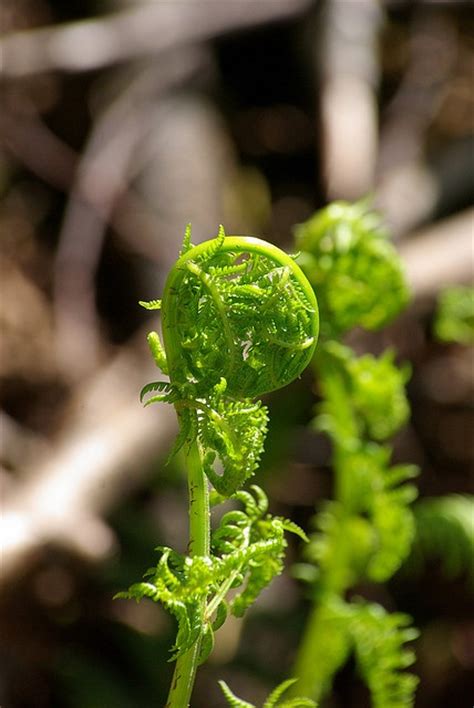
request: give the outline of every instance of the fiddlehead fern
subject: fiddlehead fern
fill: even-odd
[[[293,522],[268,515],[266,495],[256,486],[251,493],[238,490],[254,472],[263,449],[267,425],[267,410],[256,397],[282,387],[298,377],[311,359],[316,345],[319,327],[317,302],[310,285],[294,260],[279,249],[259,239],[247,237],[226,237],[222,226],[216,238],[193,247],[188,226],[179,258],[167,277],[162,299],[139,303],[147,309],[162,311],[163,345],[156,331],[147,336],[154,361],[170,381],[149,382],[142,390],[140,398],[147,405],[164,401],[175,406],[179,422],[179,432],[171,454],[183,447],[188,474],[190,539],[188,555],[182,556],[167,548],[160,548],[161,557],[144,582],[134,584],[118,597],[141,599],[145,596],[160,603],[177,618],[178,630],[171,657],[177,661],[166,708],[182,708],[188,706],[198,664],[205,660],[213,646],[214,631],[222,624],[228,611],[240,617],[263,589],[282,570],[286,530],[307,538]],[[226,513],[211,538],[209,512],[209,492],[205,474],[214,487],[216,498],[232,497],[245,508]],[[236,590],[230,600],[226,599],[230,590]]]
[[[181,431],[175,450],[187,440],[198,438],[203,448],[205,471],[217,491],[228,497],[254,472],[263,448],[267,419],[266,409],[252,399],[288,384],[299,376],[311,359],[316,345],[319,325],[317,304],[313,291],[299,267],[292,258],[274,246],[259,239],[248,237],[226,237],[222,228],[216,238],[194,247],[190,243],[188,230],[181,255],[168,276],[161,304],[165,363],[154,332],[148,339],[158,365],[169,373],[171,398],[167,395],[154,397],[147,402],[166,401],[174,403],[179,416]],[[220,458],[223,469],[222,476],[213,467],[216,457]],[[149,393],[153,384],[143,390]]]
[[[301,252],[298,262],[317,291],[321,314],[321,324],[324,337],[338,337],[356,325],[371,330],[378,329],[392,320],[407,303],[409,295],[400,258],[388,238],[388,233],[378,213],[371,209],[369,203],[365,200],[352,204],[345,202],[334,202],[318,212],[309,220],[295,228],[296,245]]]

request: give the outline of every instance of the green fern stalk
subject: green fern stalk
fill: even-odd
[[[189,447],[185,459],[188,476],[189,520],[189,551],[191,556],[209,557],[210,549],[210,526],[209,491],[203,468],[197,441],[194,441]],[[166,708],[179,708],[189,704],[197,669],[201,647],[201,637],[199,637],[188,651],[178,656],[171,685]],[[205,600],[200,600],[199,614],[202,623],[206,605]]]
[[[388,615],[381,607],[345,601],[348,590],[361,581],[385,582],[394,573],[408,554],[414,535],[413,515],[409,505],[416,496],[416,489],[406,481],[418,473],[413,465],[390,466],[391,449],[387,442],[409,418],[409,408],[405,392],[410,369],[395,366],[393,351],[376,358],[372,355],[358,356],[337,341],[353,326],[376,330],[388,323],[406,304],[408,296],[400,261],[377,215],[363,202],[352,205],[337,201],[296,229],[297,245],[301,250],[299,261],[316,290],[321,307],[322,342],[314,359],[314,366],[322,397],[315,423],[316,428],[327,433],[333,443],[334,499],[324,505],[314,519],[316,530],[305,550],[306,563],[298,567],[297,574],[310,582],[313,605],[298,652],[293,673],[299,679],[298,689],[315,699],[328,692],[334,675],[353,650],[359,668],[371,692],[373,705],[377,708],[398,708],[412,704],[416,678],[399,670],[408,665],[411,655],[402,648],[403,642],[415,637],[412,630],[395,629],[407,621],[399,615]]]
[[[146,405],[164,402],[174,405],[178,417],[179,431],[171,455],[183,448],[188,476],[189,510],[189,555],[181,555],[167,547],[158,547],[160,559],[143,580],[117,596],[139,600],[145,597],[161,603],[177,619],[178,629],[172,652],[176,665],[166,708],[184,708],[189,705],[197,668],[213,650],[214,634],[229,613],[241,617],[271,580],[282,571],[287,531],[309,540],[294,522],[267,514],[268,500],[261,489],[253,485],[250,492],[240,489],[256,470],[263,448],[267,427],[267,409],[255,398],[286,385],[299,376],[313,357],[319,326],[317,302],[311,287],[295,260],[266,241],[249,237],[226,237],[222,226],[216,238],[194,247],[191,243],[191,232],[188,226],[180,255],[166,280],[163,299],[140,303],[148,310],[162,310],[163,345],[156,331],[148,334],[149,347],[157,365],[170,379],[148,383],[139,395]],[[229,498],[242,507],[224,514],[217,529],[211,530],[209,504],[209,483],[214,487],[212,498],[217,503]]]

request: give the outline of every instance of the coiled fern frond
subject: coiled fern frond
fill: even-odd
[[[318,334],[317,306],[313,292],[293,259],[279,249],[257,238],[245,237],[226,237],[222,228],[218,237],[185,251],[171,270],[165,286],[162,305],[164,343],[173,384],[192,387],[196,398],[207,395],[224,377],[228,397],[254,398],[287,384],[297,377],[311,360]]]
[[[357,357],[349,348],[331,340],[320,347],[317,366],[321,376],[321,385],[324,399],[319,409],[320,414],[316,421],[317,427],[328,433],[338,445],[350,450],[358,440],[375,440],[381,443],[394,435],[408,420],[410,412],[405,386],[410,376],[410,368],[407,364],[399,368],[394,361],[394,354],[390,349],[377,358],[369,354]]]
[[[198,439],[202,449],[205,473],[219,494],[229,497],[254,473],[263,450],[268,418],[266,408],[253,400],[258,396],[286,385],[299,376],[311,359],[317,342],[319,324],[317,302],[311,287],[294,259],[270,244],[252,237],[226,237],[222,227],[216,239],[192,247],[188,228],[180,257],[170,272],[161,303],[164,347],[154,331],[148,338],[156,363],[170,378],[169,382],[156,382],[146,385],[141,395],[159,391],[145,403],[166,402],[174,404],[178,414],[180,431],[172,453]],[[142,304],[149,309],[156,309],[158,301]]]
[[[295,228],[296,245],[300,252],[298,262],[317,291],[321,311],[322,331],[325,337],[336,337],[357,325],[370,330],[381,328],[395,317],[408,301],[409,295],[400,258],[388,238],[388,234],[378,214],[370,208],[367,200],[352,204],[340,201],[333,203],[316,213],[311,219]]]

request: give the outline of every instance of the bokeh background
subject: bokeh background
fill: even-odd
[[[256,234],[292,250],[292,227],[334,198],[357,199],[368,194],[383,212],[403,256],[414,295],[410,310],[382,334],[354,336],[360,352],[394,346],[413,369],[409,390],[413,414],[410,424],[395,442],[395,459],[421,465],[420,496],[468,492],[472,467],[472,352],[462,346],[437,344],[431,332],[436,296],[442,286],[464,282],[471,276],[473,148],[473,15],[469,3],[359,0],[180,0],[175,2],[102,0],[2,0],[0,50],[2,57],[0,128],[3,146],[0,165],[1,485],[3,503],[2,532],[0,704],[5,708],[127,708],[164,704],[172,669],[167,660],[174,624],[155,604],[111,601],[114,593],[137,580],[154,561],[153,549],[159,542],[184,551],[186,543],[186,493],[180,460],[163,465],[176,429],[173,412],[164,406],[143,411],[137,397],[140,387],[156,375],[145,345],[145,333],[157,323],[136,301],[160,297],[165,275],[176,258],[186,223],[192,222],[194,243],[213,236],[221,222],[229,233]],[[415,670],[421,677],[417,707],[444,708],[471,705],[474,631],[465,572],[449,578],[438,558],[410,562],[387,586],[367,586],[358,590],[388,608],[411,613],[421,633]],[[241,623],[231,622],[220,633],[213,657],[199,673],[193,705],[198,708],[224,705],[215,680],[223,677],[239,695],[258,703],[276,683],[288,676],[308,608],[304,587],[286,575],[276,581]],[[272,424],[259,481],[267,488],[274,511],[307,526],[316,505],[331,495],[330,449],[326,440],[309,429],[315,398],[310,377],[269,398]],[[337,677],[333,693],[324,705],[333,708],[365,708],[369,698],[350,665]],[[288,565],[299,558],[297,543],[289,547]]]

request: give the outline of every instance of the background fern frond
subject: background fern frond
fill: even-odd
[[[279,700],[284,693],[298,680],[296,679],[289,679],[284,681],[275,688],[265,701],[262,708],[317,708],[317,704],[312,700],[307,698],[299,697],[292,698],[279,703]],[[224,681],[218,681],[219,685],[231,708],[256,708],[254,705],[242,700],[235,695]]]
[[[346,661],[352,646],[351,636],[349,632],[349,625],[351,614],[350,606],[334,594],[317,594],[318,601],[314,606],[308,620],[308,629],[303,640],[302,651],[299,652],[294,674],[298,676],[298,691],[317,700],[330,690],[334,676]],[[324,641],[314,642],[313,637],[323,637]]]
[[[228,703],[231,708],[255,708],[254,704],[249,703],[237,697],[231,690],[224,680],[217,681]]]
[[[318,212],[306,222],[295,227],[296,243],[301,252],[298,262],[317,291],[321,314],[321,332],[326,337],[338,336],[357,325],[370,330],[377,329],[391,321],[407,303],[409,296],[400,258],[388,239],[380,217],[365,200],[354,204],[335,202]]]
[[[424,498],[417,503],[414,508],[416,532],[412,558],[419,565],[432,558],[441,558],[443,572],[450,578],[456,577],[466,573],[469,579],[470,583],[474,585],[474,495],[467,495],[454,494],[446,496],[433,498]]]
[[[419,678],[403,670],[414,662],[414,653],[405,646],[407,642],[411,641],[418,636],[418,631],[409,626],[411,621],[409,617],[400,613],[387,613],[380,605],[361,602],[352,604],[352,618],[349,625],[351,635],[355,648],[357,665],[371,693],[373,708],[408,708],[414,704],[414,695]]]
[[[439,340],[446,342],[455,342],[463,344],[474,344],[474,288],[459,286],[445,289],[439,297],[437,311],[435,316],[434,329],[434,333]]]
[[[312,700],[307,698],[299,697],[292,698],[279,703],[279,700],[287,690],[299,680],[291,678],[283,681],[274,689],[263,704],[263,708],[316,708],[316,703]]]

